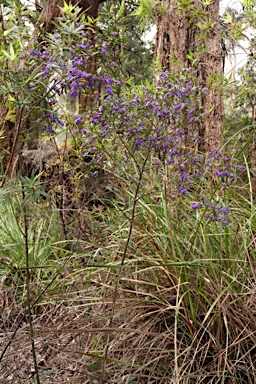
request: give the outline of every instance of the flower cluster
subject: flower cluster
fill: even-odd
[[[66,39],[65,31],[57,31],[54,35],[49,37],[49,43],[46,48],[42,50],[36,49],[25,50],[25,58],[31,70],[28,85],[30,93],[35,95],[43,100],[43,107],[45,119],[41,118],[43,122],[43,130],[51,136],[60,127],[62,130],[64,118],[61,115],[63,111],[60,96],[67,95],[74,99],[81,95],[85,98],[90,94],[95,94],[94,100],[96,100],[98,91],[104,87],[108,94],[112,94],[112,88],[114,80],[107,74],[111,72],[113,67],[111,47],[78,22],[80,32],[73,35],[71,39]],[[102,57],[109,59],[109,65],[104,65],[104,73],[95,72],[93,62],[94,58],[97,53],[97,63],[100,64]],[[74,115],[74,122],[77,126],[81,125],[84,120],[83,116]],[[39,94],[39,88],[45,93]],[[56,46],[56,40],[58,40],[58,45]]]
[[[63,120],[60,119],[56,113],[54,113],[47,111],[49,112],[43,113],[44,118],[43,119],[47,124],[42,127],[42,129],[47,135],[52,136],[55,134],[55,127],[58,126],[64,127],[65,124]]]
[[[193,203],[191,206],[192,209],[195,210],[203,209],[204,211],[207,210],[207,213],[203,216],[207,219],[212,222],[216,222],[217,221],[221,222],[223,226],[227,226],[228,224],[227,217],[230,212],[228,207],[214,203],[211,203],[205,200],[203,204],[197,203]]]
[[[158,154],[160,158],[168,157],[169,163],[173,162],[175,155],[178,155],[180,151],[180,142],[185,133],[183,129],[184,125],[198,122],[200,112],[195,97],[197,89],[193,86],[192,82],[186,79],[176,81],[168,78],[167,74],[164,71],[160,76],[154,92],[151,87],[139,86],[127,90],[120,95],[119,88],[121,83],[105,75],[101,80],[105,87],[107,96],[102,101],[100,110],[96,109],[92,115],[90,121],[92,125],[98,127],[98,134],[103,138],[112,138],[117,137],[127,142],[136,150],[145,149],[149,149]]]
[[[203,189],[209,175],[225,189],[228,183],[234,179],[237,171],[242,171],[243,167],[233,164],[231,157],[224,157],[218,149],[207,155],[199,155],[193,150],[200,141],[200,137],[188,137],[189,126],[196,127],[204,117],[199,104],[199,94],[208,92],[207,88],[201,89],[195,85],[194,76],[191,69],[186,69],[172,76],[166,71],[159,73],[153,84],[134,86],[122,83],[115,75],[115,53],[109,42],[98,37],[79,24],[80,33],[65,41],[65,31],[57,31],[51,39],[58,40],[58,46],[53,42],[44,51],[32,50],[28,54],[36,77],[38,72],[43,83],[48,83],[44,116],[47,122],[43,129],[51,135],[57,126],[63,127],[64,123],[59,106],[59,95],[64,94],[76,99],[79,95],[92,97],[94,103],[91,109],[79,114],[74,110],[72,111],[74,132],[79,134],[88,151],[93,154],[93,161],[97,163],[103,160],[103,149],[110,151],[118,148],[119,155],[127,166],[134,160],[139,170],[142,158],[147,158],[150,167],[168,169],[168,178],[165,182],[170,198],[175,199],[185,197],[194,201]],[[191,209],[205,209],[207,220],[221,222],[224,226],[227,225],[228,208],[215,203],[199,202],[191,205]],[[97,53],[98,71],[94,67],[94,58]],[[34,89],[34,80],[32,76],[30,86]],[[100,66],[100,61],[104,62],[104,66]],[[190,139],[191,145],[187,145]]]

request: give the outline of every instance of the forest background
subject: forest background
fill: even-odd
[[[2,383],[152,383],[255,383],[256,373],[255,238],[256,148],[255,125],[255,40],[256,6],[252,0],[243,0],[233,9],[229,7],[220,15],[219,1],[203,0],[132,0],[32,1],[0,1],[0,150],[1,165],[0,190],[0,295],[1,300],[0,377]],[[228,57],[236,57],[240,49],[246,62],[242,67],[234,60],[232,69],[224,72]],[[144,39],[154,24],[157,38],[151,44]]]

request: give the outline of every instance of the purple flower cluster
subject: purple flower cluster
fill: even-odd
[[[205,218],[211,220],[209,221],[214,222],[218,221],[221,222],[223,226],[227,226],[228,225],[227,216],[229,214],[229,210],[228,207],[222,206],[217,206],[216,208],[214,204],[211,205],[209,205],[209,209],[211,210],[211,213],[207,213],[205,214]]]
[[[156,86],[156,92],[149,87],[141,86],[135,87],[131,90],[129,89],[120,95],[116,96],[118,87],[122,84],[117,81],[110,78],[105,74],[101,79],[107,95],[104,99],[100,111],[97,108],[91,116],[91,124],[98,127],[98,133],[102,138],[107,137],[118,137],[132,145],[135,150],[143,149],[149,149],[156,153],[161,157],[168,157],[170,162],[174,161],[175,154],[179,153],[180,142],[185,133],[182,127],[186,124],[198,122],[198,116],[200,112],[196,102],[195,93],[195,89],[190,81],[176,80],[178,81],[170,80],[164,72],[160,76]]]
[[[65,124],[63,120],[60,119],[56,113],[51,112],[47,111],[49,112],[45,112],[41,115],[43,115],[43,120],[45,123],[45,124],[42,129],[47,135],[52,136],[55,134],[55,128],[58,126],[64,127]]]
[[[182,76],[175,79],[171,78],[165,72],[159,75],[159,79],[153,87],[138,86],[127,90],[117,95],[115,81],[105,76],[103,80],[106,88],[106,95],[100,107],[94,110],[90,119],[91,127],[88,127],[91,134],[85,136],[92,143],[109,139],[113,145],[118,145],[119,151],[124,150],[124,163],[129,163],[133,156],[139,162],[140,154],[145,154],[148,150],[151,155],[151,166],[156,168],[163,167],[165,163],[169,168],[169,178],[167,182],[170,199],[185,197],[192,200],[204,190],[207,183],[215,177],[222,177],[221,182],[224,190],[228,181],[233,181],[236,168],[242,171],[243,167],[233,164],[231,157],[224,157],[217,148],[213,153],[205,155],[199,155],[194,152],[188,152],[184,147],[183,142],[187,124],[197,124],[202,116],[197,100],[200,90],[193,85],[193,81],[188,77]],[[193,203],[191,209],[207,209],[206,218],[212,221],[220,221],[225,227],[228,223],[227,219],[228,209],[222,206],[217,207],[213,204]]]
[[[230,212],[228,207],[216,204],[217,203],[211,203],[207,201],[202,202],[204,203],[197,203],[199,202],[194,203],[191,205],[191,209],[196,210],[202,209],[205,211],[207,208],[207,212],[204,217],[210,221],[213,222],[220,221],[224,227],[228,225],[227,217]]]
[[[68,94],[72,97],[76,98],[80,93],[86,95],[91,92],[91,89],[99,88],[103,85],[109,95],[113,95],[112,87],[110,83],[110,78],[106,81],[107,72],[112,73],[114,52],[110,51],[114,49],[106,42],[100,39],[84,26],[84,28],[80,28],[80,33],[76,33],[68,40],[64,30],[59,29],[52,37],[49,37],[49,42],[47,50],[41,51],[37,49],[32,49],[28,52],[28,56],[32,69],[38,68],[42,79],[46,82],[51,82],[54,78],[55,85],[52,89],[51,99],[63,93]],[[98,67],[103,60],[104,62],[104,76],[96,71],[93,63],[95,55],[97,55],[97,59]],[[58,46],[56,46],[55,39],[58,39]],[[77,25],[82,27],[80,20]],[[53,43],[50,44],[51,38]]]
[[[206,163],[208,167],[212,168],[214,171],[215,176],[223,183],[225,189],[225,186],[230,182],[232,182],[236,177],[236,173],[244,171],[245,167],[245,166],[234,163],[231,155],[229,156],[223,156],[221,152],[217,147],[213,152],[209,153],[207,157]]]
[[[168,179],[164,183],[171,199],[182,198],[201,201],[190,204],[193,210],[206,210],[205,218],[212,222],[219,222],[226,226],[229,208],[213,203],[209,203],[194,197],[199,195],[204,188],[208,176],[225,186],[234,179],[237,171],[243,171],[243,166],[234,164],[231,157],[224,157],[218,149],[206,156],[197,154],[184,147],[188,142],[187,134],[188,126],[192,124],[196,126],[203,118],[198,95],[209,90],[196,87],[191,69],[185,69],[172,77],[166,70],[159,74],[153,84],[134,86],[123,84],[115,75],[115,53],[110,41],[105,41],[84,29],[65,42],[65,34],[60,30],[55,33],[53,40],[58,40],[58,49],[55,42],[44,51],[32,50],[29,53],[32,68],[39,68],[40,81],[50,84],[45,101],[49,104],[45,109],[44,116],[46,123],[44,129],[50,135],[54,134],[55,128],[64,124],[58,104],[59,95],[63,93],[75,98],[82,94],[85,98],[92,95],[94,103],[91,109],[79,114],[71,111],[71,119],[73,119],[74,132],[80,135],[84,145],[93,155],[93,162],[98,163],[104,159],[102,147],[111,151],[118,147],[119,158],[123,158],[125,166],[129,168],[133,160],[139,170],[144,158],[148,159],[149,167],[157,169],[168,169]],[[200,142],[200,137],[190,137],[191,143]],[[97,72],[93,65],[96,53],[98,69]],[[29,85],[34,89],[34,77]],[[118,32],[113,32],[111,36],[115,36]],[[192,143],[191,148],[195,147]]]
[[[111,51],[113,49],[110,44],[94,35],[91,31],[85,27],[81,29],[80,33],[76,33],[70,38],[65,35],[66,32],[60,28],[54,35],[48,37],[47,49],[41,50],[36,48],[25,51],[25,58],[30,67],[30,74],[36,75],[30,78],[28,82],[28,87],[30,94],[36,93],[36,97],[43,97],[44,108],[43,130],[50,135],[53,135],[58,125],[63,126],[62,108],[60,108],[60,95],[64,94],[75,98],[82,94],[86,98],[89,94],[93,96],[95,102],[100,99],[98,95],[100,90],[104,90],[108,96],[113,97],[117,87],[120,87],[120,82],[113,79],[109,73],[113,73],[113,57],[116,55]],[[79,127],[79,132],[84,131],[83,122],[87,120],[84,116],[80,116],[74,115],[74,124]],[[97,56],[97,67],[104,61],[104,65],[101,71],[96,72],[93,63],[96,54]],[[39,89],[43,90],[41,96],[39,94]],[[56,46],[56,38],[59,42]],[[77,23],[82,27],[81,22]]]

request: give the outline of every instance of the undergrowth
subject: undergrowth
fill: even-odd
[[[204,117],[198,97],[209,89],[196,87],[198,72],[186,67],[179,72],[157,71],[154,81],[136,85],[122,77],[117,68],[122,61],[117,52],[119,40],[115,41],[122,10],[114,19],[114,25],[108,40],[94,31],[94,21],[87,20],[73,6],[65,5],[54,31],[31,44],[30,21],[19,24],[21,8],[7,14],[17,18],[17,25],[6,32],[1,60],[7,65],[1,72],[1,106],[6,113],[2,120],[2,135],[0,207],[0,262],[1,335],[0,382],[9,383],[143,384],[256,383],[255,262],[256,239],[255,235],[256,219],[250,164],[239,165],[245,146],[236,154],[214,148],[211,153],[200,153],[198,149],[203,139],[196,134],[189,136],[192,127],[198,132]],[[43,131],[39,152],[27,148],[34,120]],[[97,54],[98,70],[91,69]],[[68,96],[70,106],[61,99]],[[17,172],[18,164],[23,161],[23,166]],[[31,174],[29,166],[38,172]],[[11,111],[15,118],[8,120]],[[10,55],[5,49],[10,44]]]
[[[192,209],[190,198],[172,201],[166,194],[166,188],[159,181],[159,177],[152,178],[145,181],[136,200],[136,210],[132,220],[133,229],[123,262],[124,249],[131,224],[132,203],[136,185],[132,183],[129,188],[116,185],[115,199],[102,209],[86,210],[87,219],[92,227],[93,239],[80,240],[79,252],[70,242],[64,241],[58,217],[50,208],[47,201],[33,203],[33,209],[29,210],[29,251],[31,274],[31,293],[36,345],[36,353],[41,356],[39,349],[44,349],[49,341],[51,348],[56,348],[53,334],[67,341],[57,347],[57,354],[62,366],[77,364],[73,374],[76,382],[143,383],[249,383],[255,382],[255,281],[255,207],[245,194],[234,194],[232,190],[218,193],[220,200],[224,198],[230,209],[228,225],[224,226],[221,220],[210,221],[206,210]],[[26,327],[17,320],[21,315],[26,318],[24,260],[24,223],[21,213],[22,199],[14,196],[1,203],[1,289],[5,302],[2,313],[3,331],[11,325],[12,333],[18,327],[17,335],[27,335]],[[57,382],[59,373],[39,359],[39,372],[42,382]],[[9,354],[20,336],[16,336],[2,357],[2,363],[8,362]]]

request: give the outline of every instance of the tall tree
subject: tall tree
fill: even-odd
[[[170,70],[179,68],[190,67],[195,70],[196,82],[202,89],[208,88],[208,92],[203,92],[201,98],[201,104],[204,115],[203,121],[198,128],[194,124],[187,127],[186,138],[186,144],[189,145],[189,137],[199,135],[202,139],[199,149],[203,151],[211,151],[216,147],[220,147],[222,140],[223,103],[220,88],[222,73],[221,40],[221,33],[219,19],[219,1],[197,0],[192,1],[170,0],[166,0],[160,4],[165,6],[165,11],[158,14],[156,22],[157,26],[157,31],[155,51],[155,56],[160,62],[163,68]]]

